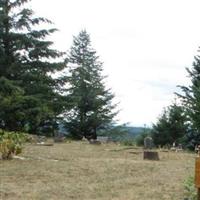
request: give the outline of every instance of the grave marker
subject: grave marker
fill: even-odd
[[[150,137],[145,137],[144,140],[144,148],[147,149],[152,149],[153,147],[153,139]]]

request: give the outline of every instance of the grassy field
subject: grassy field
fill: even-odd
[[[96,145],[92,145],[85,142],[72,142],[63,144],[54,144],[54,146],[43,146],[27,145],[24,150],[24,153],[20,155],[25,158],[24,160],[16,159],[9,161],[0,161],[0,200],[9,199],[18,200],[107,200],[183,200],[185,196],[184,186],[184,182],[189,176],[194,174],[194,154],[169,152],[159,152],[160,161],[144,161],[142,149],[130,148],[114,144]]]

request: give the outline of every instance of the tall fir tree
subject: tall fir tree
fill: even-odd
[[[3,83],[0,88],[0,128],[11,130],[26,130],[33,133],[36,133],[44,127],[55,125],[56,117],[63,111],[63,98],[58,91],[61,80],[57,79],[53,79],[51,74],[63,69],[65,65],[64,62],[54,62],[53,59],[59,58],[64,54],[51,48],[52,42],[47,40],[46,37],[56,31],[56,29],[40,29],[42,23],[52,23],[48,20],[40,17],[34,17],[34,12],[30,9],[25,7],[25,4],[29,2],[29,0],[0,0],[0,82]]]
[[[182,90],[182,94],[177,94],[181,99],[186,110],[186,113],[188,117],[188,119],[190,123],[190,130],[187,135],[186,139],[187,139],[188,146],[191,148],[195,148],[195,145],[200,144],[200,56],[198,55],[194,57],[193,67],[191,70],[187,67],[187,71],[191,80],[191,85],[187,86],[189,87],[183,86],[179,86]]]
[[[177,143],[179,142],[183,142],[184,140],[185,135],[187,134],[188,128],[187,122],[183,107],[179,105],[175,102],[164,110],[163,114],[159,117],[158,122],[155,124],[153,124],[152,133],[152,137],[155,144],[156,145],[162,145],[160,146],[166,145],[170,145],[175,142]]]
[[[111,92],[110,89],[106,89],[104,83],[104,76],[102,76],[102,63],[100,62],[95,50],[91,48],[91,43],[89,34],[84,30],[79,33],[78,37],[74,37],[73,44],[71,48],[68,60],[69,74],[70,74],[68,78],[69,84],[68,93],[68,97],[71,103],[71,110],[67,113],[66,124],[67,128],[72,136],[75,138],[80,139],[84,137],[88,139],[96,139],[97,135],[97,131],[105,128],[112,122],[113,118],[116,114],[114,111],[115,106],[112,102],[114,96]]]

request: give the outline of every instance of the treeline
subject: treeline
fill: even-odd
[[[73,138],[81,139],[83,136],[89,139],[96,138],[97,130],[106,129],[112,121],[117,112],[114,112],[115,105],[111,103],[114,96],[110,89],[106,89],[104,83],[104,77],[102,74],[102,63],[94,50],[91,46],[90,36],[85,30],[81,31],[77,37],[74,37],[73,44],[68,54],[52,48],[53,42],[48,40],[48,36],[58,30],[54,28],[45,29],[41,28],[43,24],[48,24],[51,28],[52,22],[45,18],[37,17],[31,9],[25,7],[29,0],[0,0],[0,128],[4,130],[13,131],[20,131],[35,134],[44,134],[53,135],[58,128],[59,123],[63,123]]]
[[[191,69],[188,68],[186,69],[189,75],[191,82],[188,87],[184,86],[177,86],[181,89],[181,93],[176,93],[176,99],[174,103],[168,107],[164,109],[163,113],[161,115],[158,119],[157,123],[153,125],[153,129],[151,134],[153,138],[156,145],[160,145],[162,146],[174,143],[178,144],[179,143],[183,144],[186,148],[194,149],[196,145],[200,145],[200,57],[198,54],[194,59],[193,65]]]
[[[48,36],[58,30],[54,28],[45,29],[41,28],[43,24],[48,24],[51,28],[52,22],[45,18],[37,17],[31,9],[25,7],[29,0],[0,0],[0,129],[11,131],[19,131],[37,134],[54,135],[58,128],[59,124],[64,124],[71,136],[77,139],[84,137],[89,139],[97,137],[97,133],[104,133],[109,129],[111,133],[123,133],[124,129],[113,127],[113,119],[117,112],[115,112],[116,105],[112,103],[114,96],[110,89],[105,88],[105,78],[102,74],[102,64],[95,50],[92,48],[89,34],[84,30],[79,33],[77,37],[74,37],[72,46],[68,53],[58,51],[52,47],[53,42],[48,40]],[[191,79],[191,83],[189,87],[179,86],[182,90],[181,94],[176,94],[179,100],[164,110],[162,114],[154,125],[151,134],[156,145],[161,145],[172,144],[173,142],[182,143],[191,148],[200,143],[200,56],[196,56],[191,70],[187,69],[189,75]]]

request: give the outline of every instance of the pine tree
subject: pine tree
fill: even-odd
[[[200,144],[200,55],[199,57],[198,55],[194,57],[193,67],[191,70],[187,67],[187,71],[191,80],[191,85],[187,87],[183,86],[179,86],[182,90],[182,94],[177,94],[181,99],[186,110],[187,115],[190,122],[190,130],[188,134],[187,135],[187,140],[189,147],[194,148],[196,144]]]
[[[31,132],[36,133],[48,124],[54,124],[58,115],[62,112],[63,106],[63,97],[58,92],[60,81],[52,78],[52,74],[64,68],[64,62],[54,62],[53,60],[60,57],[64,54],[51,48],[52,42],[47,40],[46,37],[56,31],[56,29],[38,29],[42,23],[51,23],[50,21],[44,18],[34,17],[34,13],[31,9],[25,8],[25,4],[30,0],[0,0],[0,79],[4,84],[5,88],[1,87],[0,96],[1,101],[0,108],[0,128],[11,130],[22,130],[26,127],[27,130]],[[16,94],[13,89],[11,94],[7,93],[5,87],[18,88],[17,98],[13,98]]]
[[[102,76],[102,63],[100,62],[95,50],[91,46],[90,37],[86,31],[81,31],[77,37],[74,37],[73,44],[71,48],[70,53],[68,60],[69,73],[70,75],[68,78],[69,84],[68,93],[68,97],[71,103],[71,109],[67,116],[67,121],[66,125],[70,133],[74,138],[81,139],[83,136],[88,139],[96,139],[98,130],[103,129],[112,122],[113,118],[116,114],[113,110],[116,106],[112,104],[112,100],[114,96],[109,89],[105,89],[104,82],[104,76]]]
[[[184,140],[183,139],[187,133],[188,128],[187,126],[187,122],[183,107],[179,105],[175,102],[164,110],[163,114],[160,116],[157,123],[153,125],[152,132],[152,136],[153,140],[156,145],[161,145],[161,146],[169,144],[170,145],[175,142],[181,142]]]

